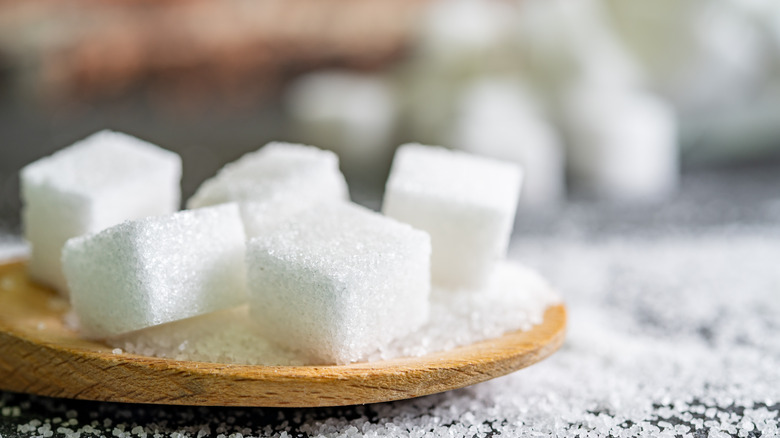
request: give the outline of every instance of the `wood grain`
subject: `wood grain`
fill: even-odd
[[[548,309],[543,323],[526,332],[514,332],[499,338],[427,356],[339,366],[269,367],[207,363],[154,358],[130,354],[113,354],[110,347],[83,339],[63,325],[63,315],[68,309],[67,303],[55,294],[28,281],[23,261],[0,265],[0,389],[55,397],[118,402],[220,406],[310,407],[361,404],[411,398],[459,388],[501,376],[538,362],[553,353],[563,343],[567,312],[562,304]]]

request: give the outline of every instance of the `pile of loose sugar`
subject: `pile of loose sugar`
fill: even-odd
[[[419,356],[497,337],[510,331],[530,329],[533,325],[541,323],[546,308],[560,301],[557,293],[536,273],[515,262],[506,262],[499,266],[493,282],[485,289],[477,293],[468,290],[454,291],[434,288],[431,297],[431,319],[421,329],[394,341],[361,359],[370,361],[412,356]],[[303,354],[280,347],[260,332],[249,316],[247,306],[162,325],[108,339],[108,344],[118,349],[117,354],[128,353],[185,360],[254,365],[298,365],[317,364],[316,360]]]
[[[778,298],[780,247],[780,225],[757,227],[708,226],[707,230],[648,236],[590,236],[577,230],[532,238],[516,236],[509,254],[541,272],[563,295],[570,315],[567,339],[561,350],[543,362],[507,376],[467,388],[421,398],[361,406],[306,409],[188,407],[133,405],[76,401],[0,393],[0,436],[10,436],[107,437],[181,438],[318,437],[600,437],[771,437],[780,435],[780,302]]]

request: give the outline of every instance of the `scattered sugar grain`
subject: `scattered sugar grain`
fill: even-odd
[[[118,355],[123,353],[123,350],[120,348],[116,348],[112,350],[112,353]]]

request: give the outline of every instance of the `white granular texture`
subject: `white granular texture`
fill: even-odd
[[[258,150],[245,155],[238,160],[224,166],[214,177],[203,182],[196,192],[187,202],[187,208],[195,208],[229,202],[267,201],[272,199],[289,198],[301,201],[310,200],[322,201],[329,200],[348,200],[349,196],[346,182],[339,169],[339,159],[333,152],[322,150],[312,146],[279,142],[272,142]]]
[[[316,200],[302,200],[294,198],[277,198],[265,201],[255,201],[243,202],[239,204],[242,220],[247,238],[251,238],[263,235],[268,233],[270,229],[280,222],[286,221],[292,215],[311,208],[315,208],[322,203],[326,203],[327,201],[320,202]]]
[[[497,263],[505,257],[517,205],[521,182],[521,170],[517,165],[440,147],[406,144],[396,151],[387,183],[382,208],[383,213],[429,233],[432,241],[432,280],[434,284],[449,288],[462,288],[479,289],[484,285]]]
[[[234,203],[181,212],[166,216],[159,216],[125,222],[96,234],[73,238],[66,243],[62,256],[63,266],[71,293],[71,303],[78,318],[81,331],[88,336],[102,338],[240,305],[246,300],[245,237],[238,206]]]
[[[126,220],[131,220],[153,215],[169,214],[178,210],[180,201],[181,160],[178,155],[126,134],[105,130],[94,134],[49,156],[38,160],[24,167],[20,172],[21,194],[24,205],[22,216],[25,238],[31,243],[31,256],[28,266],[30,275],[38,281],[52,286],[65,293],[67,289],[60,262],[61,248],[69,238],[97,232]]]
[[[419,356],[460,346],[499,336],[509,331],[520,329],[526,330],[541,322],[545,310],[550,305],[558,302],[558,296],[542,278],[532,271],[516,263],[509,262],[501,266],[491,284],[483,291],[453,291],[437,289],[432,290],[430,308],[431,318],[427,324],[390,344],[363,355],[360,360],[379,360],[410,356]],[[300,365],[321,363],[307,355],[284,349],[266,337],[249,319],[246,306],[239,308],[152,328],[111,339],[109,343],[131,353],[187,360],[236,363],[256,365]],[[402,319],[402,315],[392,313],[395,318]]]
[[[227,436],[240,433],[243,437],[553,437],[769,437],[780,436],[780,302],[778,298],[780,247],[780,230],[776,197],[772,202],[753,204],[773,225],[760,227],[698,225],[695,234],[619,237],[577,237],[582,224],[571,223],[572,231],[535,239],[518,237],[509,254],[540,271],[563,294],[570,317],[566,344],[549,359],[505,377],[460,390],[415,399],[362,406],[317,409],[233,408],[181,407],[91,403],[0,393],[0,433],[4,436],[38,436],[37,428],[57,417],[67,420],[54,427],[67,437],[111,436],[113,428],[121,428],[127,436],[142,437],[132,429],[140,426],[149,438]],[[696,214],[702,207],[698,202],[690,213]]]
[[[353,203],[325,203],[289,217],[247,243],[247,280],[251,318],[268,337],[290,348],[301,350],[317,362],[342,364],[358,360],[373,349],[415,330],[427,321],[429,312],[431,242],[427,233]]]

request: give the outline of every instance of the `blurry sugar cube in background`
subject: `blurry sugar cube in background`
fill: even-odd
[[[340,71],[325,71],[302,76],[291,84],[284,97],[293,132],[301,136],[300,141],[333,150],[338,154],[345,168],[363,178],[370,178],[383,168],[383,163],[389,161],[398,112],[396,99],[391,82],[381,76]]]
[[[678,177],[677,124],[675,114],[670,105],[657,98],[638,91],[617,89],[589,84],[577,84],[567,95],[565,126],[569,143],[568,163],[576,187],[592,196],[621,200],[662,200],[675,192]]]

